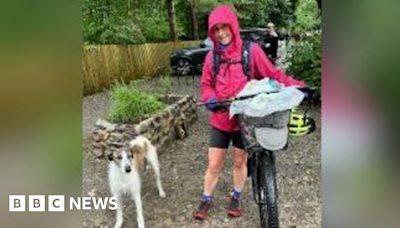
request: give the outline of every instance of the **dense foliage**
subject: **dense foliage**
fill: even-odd
[[[319,11],[317,2],[314,0],[299,0],[296,8],[294,14],[295,12],[295,19],[294,24],[292,29],[301,32],[319,29],[320,28],[321,20],[320,13]]]
[[[84,0],[82,12],[83,14],[83,36],[85,43],[94,44],[136,44],[150,42],[161,42],[171,40],[166,0],[154,0],[150,1],[146,0]],[[259,0],[247,1],[243,0],[239,1],[233,0],[173,0],[177,37],[180,39],[192,39],[193,35],[194,23],[198,23],[198,33],[201,39],[207,37],[207,24],[208,16],[212,9],[219,4],[224,3],[232,5],[237,12],[242,27],[265,27],[268,22],[272,21],[279,27],[289,28],[294,22],[295,10],[298,2],[315,0]],[[194,22],[191,16],[191,9],[195,9],[196,21]],[[308,9],[310,6],[302,4],[302,9]],[[308,22],[300,22],[298,26],[302,25]],[[302,18],[302,13],[297,13]]]
[[[315,87],[317,88],[317,97],[320,97],[321,91],[320,92],[321,84],[321,33],[317,33],[315,34],[310,34],[307,36],[305,36],[300,40],[296,42],[290,47],[289,51],[290,55],[289,62],[288,73],[295,75],[297,79],[305,80],[308,86]]]
[[[136,44],[148,42],[161,41],[165,41],[169,39],[169,34],[167,17],[164,8],[164,1],[160,0],[147,1],[145,0],[128,0],[124,1],[120,0],[84,0],[83,9],[83,37],[85,43],[94,44]]]
[[[113,122],[121,122],[125,123],[137,120],[145,115],[154,113],[166,107],[166,104],[160,101],[160,99],[155,96],[146,93],[140,90],[133,85],[128,85],[121,83],[117,83],[112,87],[111,92],[111,98],[112,102],[110,110],[107,118]]]
[[[291,30],[301,35],[297,37],[297,39],[289,45],[288,54],[289,58],[288,59],[289,66],[287,70],[290,73],[294,75],[298,78],[306,81],[307,85],[317,88],[317,97],[320,98],[321,92],[321,28],[320,30],[321,20],[319,9],[316,1],[312,0],[299,0],[295,12],[295,19]]]

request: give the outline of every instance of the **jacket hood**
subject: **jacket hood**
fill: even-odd
[[[232,34],[232,39],[230,47],[228,49],[229,53],[231,51],[235,51],[239,50],[240,52],[242,45],[242,41],[240,35],[239,23],[236,15],[233,11],[231,7],[227,5],[221,5],[217,7],[210,13],[208,20],[208,34],[212,41],[213,41],[214,47],[215,49],[217,46],[217,42],[213,32],[212,29],[216,24],[222,23],[227,24],[230,26]]]

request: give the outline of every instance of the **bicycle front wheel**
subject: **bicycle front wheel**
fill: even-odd
[[[279,228],[278,200],[277,186],[276,182],[275,159],[273,152],[268,152],[267,151],[258,154],[258,158],[256,159],[257,179],[258,185],[259,203],[258,201],[260,216],[260,222],[262,228]]]

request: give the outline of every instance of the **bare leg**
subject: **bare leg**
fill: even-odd
[[[204,186],[204,194],[210,195],[211,196],[216,185],[218,181],[221,170],[222,172],[224,161],[225,155],[227,151],[227,149],[215,148],[209,148],[208,155],[208,165],[207,170],[205,175]]]
[[[233,168],[233,182],[235,189],[240,190],[242,189],[244,185],[247,178],[247,161],[248,153],[243,150],[235,147],[234,149],[233,156],[234,167]]]

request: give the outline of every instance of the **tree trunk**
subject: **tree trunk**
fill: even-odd
[[[176,29],[175,16],[175,11],[174,7],[173,0],[166,0],[168,14],[169,26],[170,30],[170,34],[171,40],[176,41],[177,39]]]
[[[199,39],[198,30],[198,21],[196,16],[197,12],[197,0],[190,0],[191,17],[192,27],[192,38],[193,40],[197,40]]]
[[[322,9],[321,0],[316,0],[317,2],[320,13],[322,12]]]

